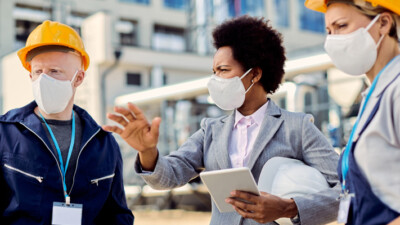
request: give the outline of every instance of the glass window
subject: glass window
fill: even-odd
[[[118,0],[122,2],[138,3],[142,4],[149,5],[150,1],[151,0]]]
[[[289,0],[275,0],[275,16],[276,24],[281,27],[289,27],[289,8],[290,10]]]
[[[16,20],[16,34],[15,38],[17,47],[23,47],[30,33],[40,24],[39,22],[35,22],[24,20]]]
[[[128,72],[126,75],[127,82],[125,82],[129,85],[133,85],[140,86],[141,84],[141,74],[137,73],[132,73]]]
[[[164,26],[160,25],[156,25],[154,30],[153,39],[152,37],[153,47],[156,50],[172,51],[177,52],[184,52],[186,48],[186,44],[185,40],[184,29],[173,27]]]
[[[30,33],[39,25],[45,20],[51,19],[51,9],[33,6],[28,5],[16,4],[16,6],[13,10],[12,14],[15,19],[15,40],[14,49],[18,49],[25,46],[25,43]]]
[[[164,6],[168,8],[177,9],[182,10],[186,8],[186,2],[188,1],[184,0],[164,0]]]
[[[325,31],[324,15],[321,13],[308,9],[304,6],[304,0],[299,0],[299,6],[300,14],[299,12],[300,20],[300,28],[303,30],[313,31],[315,32],[324,33]]]
[[[116,24],[116,28],[115,26],[116,32],[120,33],[119,34],[120,40],[120,44],[123,46],[136,46],[138,45],[137,36],[137,24],[135,21],[120,19]]]
[[[227,1],[229,8],[229,16],[234,17],[246,14],[253,16],[262,16],[264,13],[264,4],[263,0],[248,0],[244,1],[240,0],[227,0]]]

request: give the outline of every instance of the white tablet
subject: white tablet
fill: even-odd
[[[234,211],[233,206],[225,202],[226,198],[230,197],[230,192],[237,190],[249,192],[257,195],[261,195],[260,194],[254,179],[248,167],[240,167],[242,168],[237,168],[209,171],[200,173],[201,180],[206,186],[213,200],[218,208],[220,212],[230,212]]]

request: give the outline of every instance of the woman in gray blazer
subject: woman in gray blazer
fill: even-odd
[[[400,23],[400,0],[306,0],[306,6],[311,9],[325,13],[325,18],[328,35],[325,44],[325,49],[337,68],[350,75],[359,76],[365,74],[371,85],[363,94],[363,99],[358,116],[347,145],[342,154],[338,169],[342,184],[342,190],[343,194],[339,218],[341,223],[354,224],[386,224],[395,220],[400,225],[400,101],[400,49],[399,45]]]
[[[135,168],[148,184],[157,189],[169,189],[181,186],[198,176],[204,169],[210,171],[242,166],[249,167],[257,183],[264,164],[270,159],[276,156],[297,159],[318,170],[325,178],[330,187],[317,193],[286,199],[262,191],[261,197],[242,192],[234,192],[232,197],[238,196],[251,202],[246,203],[230,199],[226,200],[235,207],[236,212],[220,213],[213,202],[211,224],[276,224],[272,221],[282,217],[292,218],[294,222],[304,224],[322,224],[335,220],[338,203],[335,199],[339,196],[338,179],[336,171],[338,156],[326,139],[313,124],[313,116],[302,113],[289,112],[280,108],[266,96],[277,89],[283,77],[285,57],[280,34],[276,31],[262,18],[244,16],[224,22],[213,30],[214,45],[218,51],[214,54],[213,67],[214,74],[208,84],[209,92],[216,105],[225,110],[233,110],[231,115],[218,118],[206,118],[202,120],[200,129],[196,132],[176,151],[167,156],[160,156],[156,148],[161,118],[154,118],[150,125],[141,110],[132,104],[128,104],[128,108],[116,107],[115,111],[119,114],[110,114],[108,117],[123,126],[104,126],[104,129],[118,134],[139,153]]]

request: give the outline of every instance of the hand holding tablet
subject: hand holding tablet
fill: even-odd
[[[252,193],[256,195],[260,195],[257,185],[248,167],[240,167],[242,168],[237,168],[209,171],[200,173],[201,180],[205,184],[208,189],[213,200],[218,208],[220,212],[231,212],[235,211],[231,204],[225,203],[225,199],[231,196],[230,193],[235,190],[238,190]]]

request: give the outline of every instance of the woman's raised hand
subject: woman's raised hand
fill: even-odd
[[[162,119],[158,117],[154,118],[151,124],[149,124],[142,111],[138,107],[131,103],[128,103],[128,108],[120,107],[116,106],[113,110],[117,113],[111,113],[107,114],[107,117],[121,125],[122,127],[118,126],[104,125],[102,128],[107,131],[116,133],[120,135],[129,145],[138,151],[142,153],[148,151],[155,150],[158,142],[159,132],[159,127]]]

